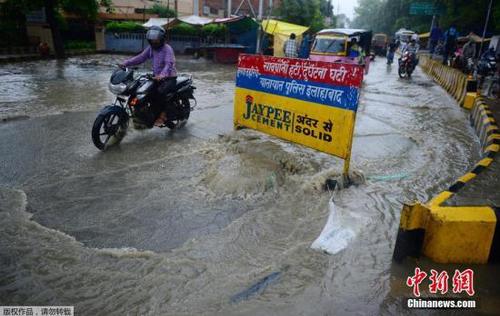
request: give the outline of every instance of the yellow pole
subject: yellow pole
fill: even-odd
[[[350,152],[349,152],[347,157],[345,158],[344,163],[343,172],[343,176],[348,179],[349,177],[350,158]]]
[[[353,124],[352,128],[350,132],[349,138],[347,146],[347,150],[346,155],[344,160],[343,175],[344,179],[350,184],[349,171],[351,154],[353,138],[355,125],[356,119],[356,112],[354,112],[352,120],[352,124]]]

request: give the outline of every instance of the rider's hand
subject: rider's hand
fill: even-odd
[[[158,81],[162,80],[164,77],[159,75],[156,76],[155,77],[154,75],[153,80]]]
[[[118,66],[118,67],[122,69],[125,69],[126,67],[124,64],[120,63],[116,65]]]

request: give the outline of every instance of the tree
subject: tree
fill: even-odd
[[[351,23],[350,19],[344,14],[338,14],[340,15],[336,15],[336,27],[341,28],[349,28]]]
[[[353,27],[367,28],[377,32],[392,33],[402,27],[408,28],[418,32],[429,32],[432,16],[428,15],[410,15],[410,7],[412,3],[421,2],[429,2],[434,4],[439,13],[438,20],[443,28],[447,28],[450,24],[455,23],[462,34],[467,34],[472,31],[478,34],[482,34],[488,5],[490,0],[430,0],[426,1],[404,0],[359,0],[358,5],[355,9],[355,18],[353,22]],[[488,33],[500,32],[500,3],[494,0],[493,3],[492,13],[488,27]]]
[[[309,26],[311,31],[316,32],[324,28],[324,17],[330,17],[333,25],[335,22],[333,12],[333,7],[328,0],[282,0],[277,10],[279,15],[284,21],[305,26]]]
[[[47,20],[51,30],[56,58],[64,58],[64,47],[61,35],[60,28],[58,21],[58,17],[60,14],[60,10],[77,14],[85,18],[92,20],[96,18],[99,6],[101,5],[106,7],[108,11],[111,10],[111,0],[8,0],[2,4],[2,15],[10,16],[15,15],[20,15],[25,16],[26,13],[44,8]]]
[[[149,12],[155,14],[159,14],[157,15],[161,18],[173,18],[177,16],[177,13],[173,10],[168,7],[163,6],[159,4],[154,4],[151,8],[147,10]]]

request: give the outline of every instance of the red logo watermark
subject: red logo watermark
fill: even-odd
[[[464,292],[471,296],[475,294],[473,281],[474,279],[474,273],[472,269],[466,269],[462,271],[462,272],[456,269],[452,279],[452,289],[453,293],[458,294]],[[430,284],[428,285],[429,293],[435,294],[437,293],[446,294],[449,289],[449,276],[447,271],[441,271],[439,274],[437,270],[431,269],[429,278]],[[406,281],[407,287],[412,287],[414,297],[420,297],[420,284],[428,277],[428,273],[416,267],[413,276],[409,276]]]

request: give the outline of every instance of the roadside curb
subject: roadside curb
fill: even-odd
[[[414,202],[403,205],[398,233],[393,258],[398,263],[408,256],[417,258],[424,255],[437,263],[476,263],[481,264],[500,261],[500,207],[494,206],[443,206],[444,202],[462,189],[467,183],[482,173],[485,169],[489,167],[500,150],[500,132],[492,113],[489,109],[484,97],[476,97],[470,115],[470,121],[482,145],[482,158],[475,165],[472,170],[458,179],[446,190],[438,194],[427,203]],[[438,82],[460,103],[464,101],[466,90],[466,77],[455,74],[456,70],[439,64],[423,56],[422,67]]]
[[[13,56],[2,58],[0,56],[0,64],[31,61],[44,60],[48,60],[55,59],[55,56],[52,54],[46,57],[43,57],[39,55],[35,54],[31,55],[27,55]],[[94,50],[80,50],[76,51],[69,51],[65,53],[65,58],[70,57],[85,55],[89,55],[98,53],[98,51]]]

